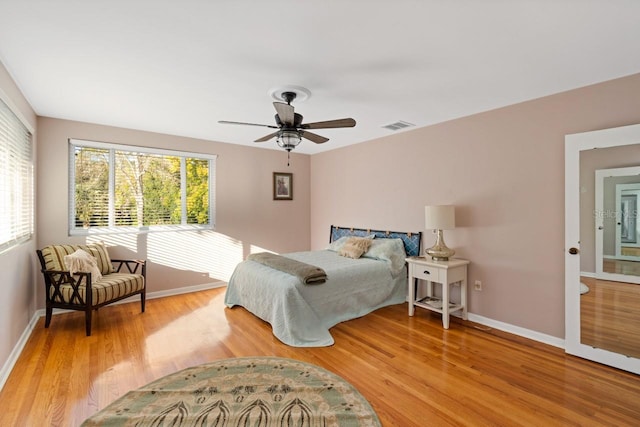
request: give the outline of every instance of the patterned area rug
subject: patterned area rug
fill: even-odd
[[[348,383],[338,376],[320,367],[296,360],[271,357],[226,359],[186,369],[159,379],[139,389],[128,393],[84,422],[81,426],[245,426],[260,427],[277,426],[316,427],[339,426],[381,426],[379,419],[366,399]]]

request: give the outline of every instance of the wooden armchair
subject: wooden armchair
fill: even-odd
[[[49,327],[51,321],[53,308],[85,311],[86,336],[91,336],[92,316],[92,310],[97,310],[101,307],[137,294],[141,295],[141,312],[145,312],[146,284],[146,260],[132,260],[110,259],[106,248],[101,244],[90,244],[86,245],[51,245],[36,251],[40,262],[45,284],[46,308],[45,328]],[[80,272],[71,275],[64,262],[64,256],[74,253],[78,249],[82,249],[95,257],[102,277],[98,280],[92,280],[92,273]]]

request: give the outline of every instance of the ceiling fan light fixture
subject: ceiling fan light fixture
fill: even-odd
[[[297,130],[283,130],[278,133],[277,139],[277,143],[279,147],[286,149],[284,150],[290,151],[296,147],[301,141],[301,137]]]
[[[298,101],[307,99],[311,95],[310,91],[305,88],[297,86],[285,86],[277,88],[273,88],[268,93],[277,100],[273,105],[276,111],[275,120],[275,125],[269,125],[244,122],[226,121],[222,120],[218,123],[257,126],[279,129],[254,141],[258,143],[272,140],[275,136],[277,145],[287,151],[289,159],[290,152],[298,146],[303,138],[317,144],[323,144],[330,139],[309,131],[316,129],[343,128],[356,126],[356,121],[351,118],[347,118],[307,123],[303,123],[303,116],[295,112],[294,107],[291,103],[295,100]]]

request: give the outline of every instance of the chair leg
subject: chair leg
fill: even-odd
[[[91,336],[92,316],[92,312],[91,308],[90,308],[85,311],[85,320],[86,332],[86,336]]]
[[[50,325],[52,317],[52,307],[48,306],[46,308],[45,327],[46,328],[48,328]]]
[[[141,312],[144,313],[145,311],[145,303],[146,297],[145,292],[142,292],[141,295]]]

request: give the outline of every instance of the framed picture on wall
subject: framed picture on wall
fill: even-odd
[[[273,172],[273,200],[293,200],[293,177],[292,173]]]

